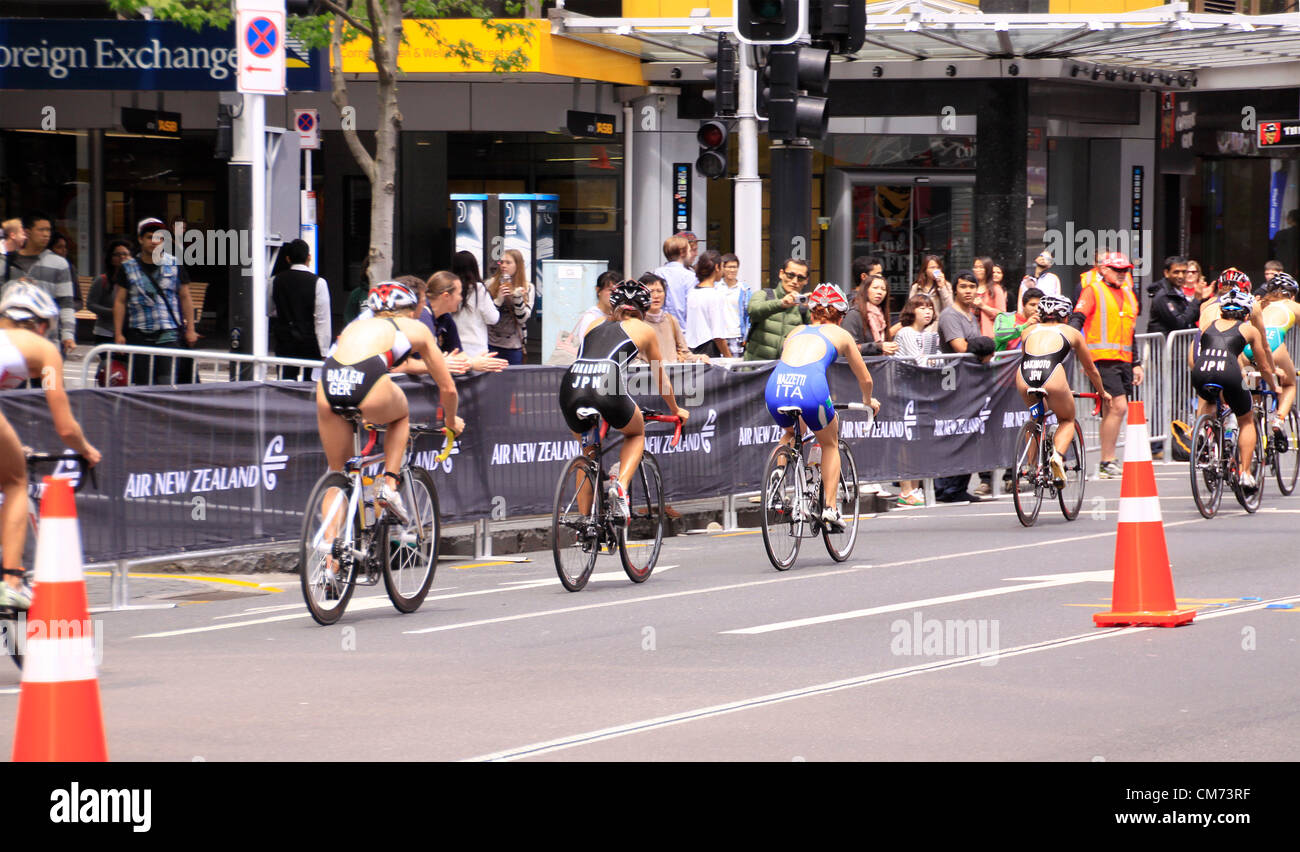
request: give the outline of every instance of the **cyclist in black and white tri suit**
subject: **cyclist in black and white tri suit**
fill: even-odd
[[[645,353],[652,369],[656,371],[661,395],[669,410],[685,421],[689,414],[678,406],[661,358],[657,334],[643,319],[651,304],[651,294],[646,286],[635,280],[624,280],[610,295],[612,318],[590,329],[585,335],[577,358],[561,379],[559,403],[567,425],[579,438],[592,424],[577,414],[579,408],[594,408],[613,427],[623,433],[618,474],[610,483],[610,500],[620,518],[626,522],[630,519],[627,492],[644,452],[644,420],[640,408],[627,392],[626,367],[640,352]]]

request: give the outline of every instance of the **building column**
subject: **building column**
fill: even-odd
[[[1005,265],[1010,286],[1017,286],[1020,272],[1026,268],[1025,246],[1028,202],[1027,186],[1028,82],[1023,80],[989,80],[981,86],[977,108],[976,147],[977,164],[974,197],[974,248],[976,256],[986,255]]]
[[[631,212],[631,254],[624,273],[634,277],[664,264],[662,249],[664,240],[680,230],[690,230],[703,240],[706,233],[706,180],[695,173],[694,166],[699,150],[696,136],[700,122],[692,119],[677,119],[677,90],[652,87],[648,93],[631,100],[633,143],[631,161],[624,164],[631,172],[633,195],[625,201]],[[681,199],[674,197],[678,190],[677,163],[686,165],[682,188],[686,192]],[[686,207],[684,223],[678,221],[678,204]],[[715,247],[702,244],[701,249]]]

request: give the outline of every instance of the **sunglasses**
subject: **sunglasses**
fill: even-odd
[[[790,279],[796,281],[805,281],[809,280],[808,275],[804,274],[793,273],[782,270],[781,274]]]

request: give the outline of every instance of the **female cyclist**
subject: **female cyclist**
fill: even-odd
[[[609,425],[623,433],[618,473],[609,486],[610,500],[619,518],[626,523],[630,521],[628,490],[642,458],[644,447],[644,419],[640,408],[627,392],[626,367],[641,352],[657,372],[661,396],[669,409],[684,422],[689,414],[678,406],[667,374],[663,367],[657,333],[644,319],[653,302],[648,287],[636,280],[626,280],[612,289],[609,300],[612,317],[586,332],[576,359],[561,378],[559,402],[566,424],[578,438],[592,425],[578,416],[577,410],[582,407],[595,408]]]
[[[1069,298],[1057,295],[1043,295],[1038,304],[1039,324],[1031,326],[1023,341],[1023,355],[1017,377],[1017,388],[1026,405],[1032,407],[1038,400],[1029,393],[1031,389],[1046,390],[1046,407],[1056,415],[1057,421],[1051,464],[1053,476],[1063,482],[1066,478],[1063,456],[1073,438],[1075,426],[1075,403],[1068,377],[1063,365],[1070,352],[1074,352],[1088,378],[1104,403],[1109,402],[1111,395],[1105,391],[1101,376],[1088,350],[1083,334],[1067,324],[1074,306]]]
[[[409,519],[396,487],[401,485],[400,471],[409,433],[409,410],[406,396],[389,375],[389,371],[402,365],[413,352],[418,355],[439,387],[445,425],[458,435],[464,430],[464,422],[457,414],[458,393],[451,375],[429,329],[415,318],[421,301],[408,285],[388,280],[371,289],[366,305],[374,313],[370,319],[357,319],[347,326],[327,355],[317,389],[318,427],[329,470],[341,472],[352,448],[353,426],[334,409],[357,408],[368,423],[385,424],[385,476],[393,482],[382,481],[376,492],[376,503],[389,509],[404,524]]]
[[[1218,317],[1204,326],[1190,353],[1192,360],[1192,384],[1201,400],[1197,415],[1215,413],[1220,396],[1236,416],[1240,433],[1239,441],[1240,483],[1243,489],[1253,490],[1257,485],[1249,470],[1256,443],[1256,425],[1254,421],[1251,394],[1243,385],[1241,368],[1238,359],[1248,344],[1253,348],[1253,359],[1270,388],[1277,392],[1277,382],[1271,370],[1264,368],[1268,347],[1263,334],[1247,321],[1254,307],[1254,297],[1248,292],[1233,287],[1222,293],[1217,299]]]
[[[849,304],[843,292],[835,284],[823,283],[814,288],[808,299],[810,324],[794,330],[785,338],[779,362],[770,375],[765,391],[766,405],[775,422],[786,430],[781,444],[792,443],[797,420],[778,411],[783,406],[798,405],[801,410],[800,420],[815,434],[821,450],[822,482],[838,483],[840,473],[840,458],[838,450],[838,428],[827,376],[828,366],[842,356],[846,358],[859,384],[863,402],[877,414],[881,403],[872,397],[873,382],[852,334],[839,327],[849,309]],[[834,531],[843,530],[843,524],[835,500],[834,488],[823,489],[822,521]]]
[[[1265,329],[1266,341],[1271,349],[1280,391],[1272,425],[1274,440],[1280,452],[1287,452],[1288,443],[1284,427],[1285,420],[1294,403],[1296,395],[1296,366],[1285,342],[1285,335],[1300,318],[1300,304],[1296,301],[1300,286],[1294,277],[1284,272],[1279,272],[1268,282],[1268,287],[1261,299],[1262,305],[1261,313]],[[1248,345],[1242,354],[1248,359],[1253,360],[1253,348]]]
[[[59,315],[58,306],[44,290],[27,279],[19,279],[7,287],[0,303],[0,390],[21,387],[30,378],[40,378],[56,432],[65,444],[84,457],[92,467],[101,460],[101,453],[89,443],[72,413],[63,383],[63,362],[59,349],[43,335]],[[0,603],[18,609],[30,608],[31,590],[24,584],[22,559],[27,531],[27,481],[24,449],[11,425],[0,414],[0,486],[5,497],[1,524],[4,584],[0,584]]]

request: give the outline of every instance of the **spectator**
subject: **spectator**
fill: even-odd
[[[610,296],[616,286],[624,280],[621,271],[613,270],[607,270],[598,277],[596,284],[597,304],[586,310],[579,318],[578,329],[578,338],[582,339],[592,328],[612,318],[612,310],[610,304]]]
[[[1187,271],[1183,279],[1182,288],[1184,296],[1189,299],[1198,298],[1198,294],[1209,287],[1212,293],[1213,289],[1205,279],[1202,268],[1198,261],[1188,258],[1187,265]]]
[[[894,340],[897,345],[896,357],[913,360],[920,365],[927,365],[926,357],[939,353],[939,334],[933,327],[935,320],[935,311],[933,301],[928,295],[912,296],[905,305],[900,316],[900,327]],[[901,506],[923,506],[925,501],[919,480],[901,480],[897,504]]]
[[[361,280],[351,291],[345,305],[343,317],[345,326],[355,320],[365,308],[365,304],[369,291],[368,277],[363,271]]]
[[[1269,260],[1264,264],[1263,282],[1254,289],[1253,294],[1257,299],[1262,297],[1267,291],[1274,277],[1279,273],[1285,271],[1283,264],[1276,260]]]
[[[727,341],[729,331],[725,313],[725,295],[717,285],[717,281],[721,277],[720,256],[717,252],[707,251],[700,256],[695,267],[697,286],[688,293],[686,325],[684,331],[687,342],[693,352],[711,357],[733,357]]]
[[[1022,306],[1018,313],[1001,313],[995,319],[995,332],[994,336],[995,352],[1018,348],[1022,340],[1039,321],[1038,306],[1044,294],[1035,287],[1026,287],[1020,294]]]
[[[166,235],[163,222],[155,218],[145,218],[137,226],[139,248],[137,256],[123,261],[115,273],[114,318],[114,334],[116,343],[159,348],[180,348],[182,339],[190,348],[199,340],[192,321],[194,313],[187,272],[174,257],[161,249]],[[192,381],[193,362],[164,357],[132,358],[131,384],[188,383]]]
[[[883,277],[878,276],[861,282],[854,291],[854,299],[840,326],[853,336],[858,345],[859,353],[865,356],[892,355],[898,351],[898,344],[889,339],[890,319],[888,308],[888,284]],[[855,267],[861,259],[855,259]],[[855,280],[861,280],[855,273]]]
[[[25,244],[27,237],[21,218],[13,218],[0,223],[0,227],[3,231],[3,239],[0,243],[0,254],[7,255],[19,251]]]
[[[393,280],[410,287],[420,301],[416,316],[418,320],[431,329],[452,375],[462,375],[471,371],[484,372],[499,372],[509,364],[490,351],[472,357],[462,351],[459,330],[455,321],[456,312],[461,308],[462,295],[460,277],[449,271],[438,271],[426,281],[415,276],[403,275]],[[406,372],[421,374],[425,372],[418,357],[412,357],[415,362]]]
[[[96,344],[109,344],[114,342],[113,305],[115,294],[114,280],[118,270],[123,262],[131,257],[130,243],[125,240],[114,240],[108,245],[104,263],[104,272],[97,276],[90,289],[87,300],[87,307],[97,315],[93,331],[93,338]]]
[[[1179,255],[1165,258],[1163,278],[1147,287],[1151,305],[1146,332],[1164,334],[1196,326],[1199,318],[1201,304],[1204,300],[1197,295],[1189,299],[1183,292],[1183,284],[1187,271],[1188,261]]]
[[[75,312],[82,310],[82,301],[79,278],[76,267],[69,257],[70,244],[65,234],[54,230],[49,246],[50,250],[68,262],[71,280],[73,284],[74,316],[75,323]]]
[[[1045,295],[1062,295],[1060,279],[1056,274],[1049,271],[1054,263],[1054,257],[1050,251],[1044,250],[1035,258],[1033,271],[1022,279],[1021,286],[1022,291],[1026,286],[1032,286]],[[1023,304],[1019,310],[1023,314]]]
[[[1126,418],[1128,399],[1143,380],[1140,352],[1134,346],[1136,329],[1137,301],[1129,272],[1132,266],[1126,256],[1116,251],[1099,254],[1097,265],[1082,275],[1080,294],[1069,324],[1083,332],[1089,349],[1102,376],[1105,389],[1112,397],[1105,405],[1100,431],[1101,444],[1099,477],[1103,479],[1120,478],[1123,471],[1117,462],[1116,447],[1119,432]]]
[[[460,338],[463,354],[471,357],[486,354],[489,349],[489,327],[500,320],[500,313],[489,292],[480,277],[477,260],[471,252],[461,250],[453,257],[451,271],[461,280],[462,303],[454,318]]]
[[[694,261],[689,241],[686,237],[678,235],[666,239],[663,246],[663,252],[667,262],[662,266],[654,270],[654,274],[663,279],[667,287],[665,309],[678,320],[679,325],[685,327],[687,293],[696,286],[697,280],[688,262],[693,266]]]
[[[789,257],[778,272],[782,295],[778,296],[775,287],[754,293],[749,302],[748,309],[751,327],[744,354],[744,360],[771,360],[780,357],[786,336],[797,327],[808,322],[806,300],[801,301],[798,297],[799,292],[808,281],[808,265],[805,261]]]
[[[972,271],[975,276],[977,284],[977,294],[976,305],[978,309],[982,335],[990,338],[994,337],[994,320],[998,315],[1007,311],[1007,294],[1001,285],[993,281],[994,264],[991,257],[983,256],[975,258]]]
[[[674,236],[687,240],[688,251],[683,260],[687,268],[693,269],[700,256],[698,238],[690,231],[679,231]]]
[[[953,303],[953,289],[945,277],[941,259],[936,255],[931,254],[924,257],[922,267],[909,291],[909,299],[916,295],[929,295],[942,315]]]
[[[329,287],[326,280],[310,270],[310,246],[305,240],[294,239],[285,246],[283,253],[290,267],[273,277],[268,294],[268,303],[271,336],[277,355],[282,357],[321,360],[328,349],[332,335]],[[288,378],[290,373],[300,380],[304,378],[300,368],[285,367],[280,370],[281,378]]]
[[[522,364],[527,333],[526,324],[533,311],[535,290],[529,279],[527,265],[521,252],[510,248],[504,252],[496,274],[487,284],[488,291],[499,311],[499,320],[488,327],[488,345],[510,364]]]
[[[941,313],[937,324],[943,353],[963,353],[978,354],[984,348],[978,343],[989,340],[981,337],[975,304],[978,286],[971,271],[962,271],[957,277],[953,305]],[[947,503],[967,501],[972,503],[979,502],[981,498],[967,491],[971,475],[967,473],[954,476],[935,478],[936,501]]]
[[[7,282],[13,278],[26,277],[46,291],[59,307],[59,322],[47,325],[46,337],[57,346],[62,345],[61,352],[66,356],[75,346],[75,329],[74,284],[71,268],[66,260],[49,249],[53,231],[50,218],[42,213],[33,213],[23,217],[22,224],[27,237],[25,242],[17,252],[6,255],[0,262],[4,269],[0,273],[0,281]]]
[[[743,352],[744,343],[749,331],[748,303],[752,293],[751,288],[739,281],[740,259],[734,254],[729,253],[721,255],[722,279],[723,292],[726,297],[724,303],[728,335],[728,345],[733,357],[739,358]]]
[[[1291,209],[1286,216],[1286,227],[1276,232],[1272,242],[1271,258],[1280,262],[1285,270],[1291,270],[1294,274],[1300,267],[1300,213],[1300,209]]]
[[[654,273],[646,273],[638,280],[648,288],[652,299],[650,308],[645,318],[657,334],[661,356],[664,363],[697,362],[708,363],[710,359],[707,355],[696,354],[692,352],[675,318],[663,309],[666,297],[666,283]],[[642,361],[647,361],[645,353],[639,353],[637,358]]]

